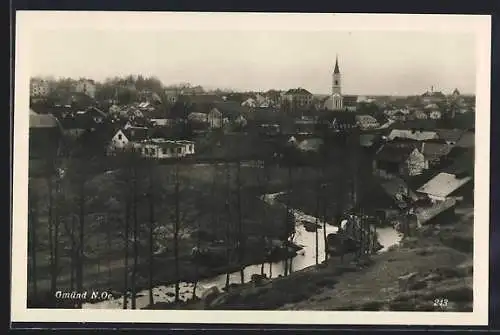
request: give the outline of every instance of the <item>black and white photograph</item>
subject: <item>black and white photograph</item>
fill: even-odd
[[[21,320],[154,322],[325,323],[481,324],[487,322],[488,288],[490,57],[490,20],[489,16],[435,15],[112,12],[24,12],[17,12],[14,123],[14,157],[12,273],[12,315]]]

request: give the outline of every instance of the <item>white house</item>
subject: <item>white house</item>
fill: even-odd
[[[161,159],[174,158],[185,157],[191,155],[195,153],[195,149],[194,142],[190,141],[182,141],[159,139],[149,139],[143,141],[134,143],[133,147],[142,157],[147,158]]]
[[[148,128],[144,127],[135,127],[128,125],[122,129],[118,130],[112,138],[110,142],[109,147],[110,152],[122,150],[129,149],[133,147],[133,142],[138,142],[146,139],[148,134]]]
[[[469,176],[465,176],[461,178],[453,174],[445,173],[440,173],[417,190],[418,193],[425,194],[433,201],[444,201],[448,199],[453,193],[473,179]]]
[[[441,111],[437,110],[432,110],[431,112],[430,110],[429,117],[430,119],[434,119],[435,120],[440,119],[442,118],[442,114]]]
[[[357,115],[356,117],[356,121],[359,127],[364,130],[377,128],[381,125],[379,123],[373,116],[369,115]]]
[[[404,129],[393,129],[388,136],[388,139],[391,141],[395,139],[396,138],[411,139],[421,141],[435,139],[439,138],[437,132],[433,131],[408,130]]]

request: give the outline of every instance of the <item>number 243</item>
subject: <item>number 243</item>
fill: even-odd
[[[433,300],[433,306],[438,307],[439,307],[443,308],[448,306],[448,299],[438,298]]]

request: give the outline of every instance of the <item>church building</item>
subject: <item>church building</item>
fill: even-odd
[[[344,110],[343,102],[342,89],[341,75],[338,62],[338,57],[336,57],[335,67],[332,76],[332,88],[331,95],[325,102],[325,108],[329,110]]]

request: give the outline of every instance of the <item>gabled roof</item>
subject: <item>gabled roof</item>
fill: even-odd
[[[419,140],[421,141],[426,140],[433,139],[437,138],[437,133],[434,131],[423,131],[413,130],[397,129],[393,129],[390,133],[388,137],[391,140],[397,137],[404,138]]]
[[[290,89],[284,93],[287,95],[299,95],[297,94],[306,95],[312,95],[312,93],[311,93],[305,89],[301,88],[297,88],[293,89]]]
[[[424,141],[421,147],[421,151],[425,158],[430,159],[438,158],[447,155],[451,151],[452,147],[446,143],[442,143],[430,141]]]
[[[49,114],[38,114],[31,110],[30,111],[29,127],[32,128],[56,128],[60,126],[58,120],[53,116]]]
[[[464,130],[458,129],[436,129],[439,138],[444,140],[447,141],[451,141],[456,142],[461,138],[464,133]]]
[[[148,138],[149,132],[148,128],[142,127],[130,127],[126,129],[122,129],[122,131],[129,141],[133,141],[134,142],[138,141],[142,141]]]
[[[357,102],[358,96],[352,95],[344,95],[342,98],[343,105],[346,107],[351,106],[356,106],[357,104]]]
[[[410,120],[403,122],[396,122],[391,125],[391,129],[396,129],[417,130],[432,130],[436,129],[437,122],[436,120],[428,119],[418,119],[416,120]]]
[[[444,201],[436,203],[429,207],[419,208],[415,210],[415,214],[417,217],[420,224],[424,224],[428,222],[440,214],[456,205],[456,199],[450,198]]]
[[[446,197],[464,185],[468,182],[472,180],[472,177],[468,176],[459,179],[456,175],[447,173],[440,173],[417,190],[417,192],[426,194],[438,197]]]
[[[214,107],[218,109],[225,117],[236,118],[241,115],[248,111],[248,108],[242,106],[238,103],[233,101],[227,101],[225,102],[220,102],[214,103]]]
[[[358,122],[367,123],[378,123],[378,122],[373,116],[369,115],[358,115],[357,114],[356,119]]]
[[[340,72],[338,62],[338,57],[336,57],[336,60],[334,70],[334,74],[339,74]]]
[[[397,146],[386,144],[380,148],[376,155],[377,160],[382,161],[396,163],[401,163],[406,161],[410,155],[416,148],[409,146]]]

